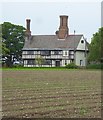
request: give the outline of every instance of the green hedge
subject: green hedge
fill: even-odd
[[[89,64],[89,66],[88,64],[86,68],[89,69],[103,69],[103,64]]]

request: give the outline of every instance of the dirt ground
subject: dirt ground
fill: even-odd
[[[3,70],[2,77],[2,115],[5,119],[7,117],[22,118],[88,118],[101,118],[101,71],[93,70]]]

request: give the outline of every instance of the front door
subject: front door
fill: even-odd
[[[80,60],[80,66],[83,66],[83,60]]]
[[[60,67],[60,61],[55,61],[55,65],[56,67]]]

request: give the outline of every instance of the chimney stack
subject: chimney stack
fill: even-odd
[[[30,31],[30,19],[26,19],[27,26],[27,30]]]
[[[60,16],[60,25],[58,33],[58,38],[61,39],[65,39],[68,35],[68,16],[64,15]]]
[[[30,26],[30,22],[31,20],[30,19],[26,19],[26,34],[27,36],[31,36]]]

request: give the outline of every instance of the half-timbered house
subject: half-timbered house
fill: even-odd
[[[83,36],[83,34],[71,34],[69,33],[68,22],[68,16],[64,15],[63,15],[61,16],[60,17],[60,25],[59,30],[55,32],[55,35],[31,35],[30,26],[30,19],[28,19],[26,20],[27,28],[26,33],[25,42],[24,46],[22,50],[22,56],[24,67],[37,67],[41,65],[43,67],[49,67],[64,66],[67,64],[74,62],[76,65],[81,66],[86,66],[86,58],[88,50],[87,46],[87,42]]]

